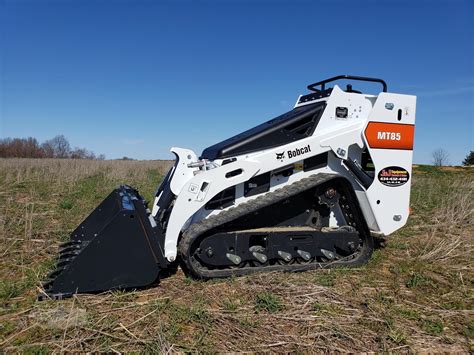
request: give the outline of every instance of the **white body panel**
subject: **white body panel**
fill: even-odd
[[[359,161],[362,149],[368,145],[364,131],[370,121],[397,123],[397,108],[404,109],[403,123],[414,124],[416,98],[412,96],[383,93],[378,96],[344,92],[335,85],[330,96],[321,101],[326,101],[326,107],[312,136],[281,146],[234,157],[236,161],[223,165],[221,159],[211,163],[203,161],[202,166],[197,168],[195,164],[188,167],[189,163],[196,163],[198,159],[195,153],[187,149],[173,148],[172,152],[177,156],[178,162],[171,180],[171,190],[176,197],[171,215],[167,224],[164,248],[165,257],[170,261],[176,260],[178,239],[190,223],[195,223],[212,214],[220,213],[220,210],[205,211],[204,205],[220,192],[232,186],[236,186],[236,196],[234,206],[260,196],[243,197],[243,183],[255,176],[280,169],[312,156],[328,152],[328,166],[319,169],[308,171],[297,171],[290,177],[272,176],[270,183],[270,192],[308,176],[321,172],[330,173],[347,178],[351,182],[368,225],[372,231],[382,233],[387,235],[404,225],[408,216],[410,181],[400,186],[385,186],[378,181],[377,174],[384,168],[390,166],[401,166],[411,174],[412,150],[374,149],[368,147],[375,166],[375,178],[367,191],[343,163],[344,158]],[[306,151],[297,156],[289,158],[287,153],[280,159],[276,158],[278,153],[296,150]],[[348,114],[346,118],[337,117],[335,113],[338,107],[348,108]],[[338,211],[334,210],[331,214],[330,222],[333,226],[338,224]],[[153,208],[153,217],[157,214],[157,204],[160,196],[157,196]],[[226,178],[227,174],[241,169],[241,173]],[[387,101],[395,106],[390,110],[385,108]],[[314,102],[299,105],[306,105]]]
[[[379,227],[381,232],[386,235],[390,234],[405,225],[408,219],[411,181],[400,186],[386,186],[381,183],[376,177],[368,190],[366,194],[375,218],[378,222]],[[416,96],[381,93],[369,117],[368,122],[381,122],[393,124],[402,124],[415,125]],[[392,166],[398,166],[403,168],[409,173],[410,179],[412,174],[412,162],[413,150],[391,149],[377,149],[368,147],[376,169],[374,174],[377,176],[383,167]],[[394,104],[393,110],[387,110],[384,105],[388,102]],[[400,122],[394,113],[399,110],[402,110],[402,116]],[[367,145],[367,140],[364,135],[364,140]]]

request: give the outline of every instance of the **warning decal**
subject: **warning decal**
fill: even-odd
[[[391,166],[382,169],[378,174],[378,180],[384,185],[392,187],[400,186],[408,182],[409,178],[409,174],[407,170],[401,167],[395,166]]]

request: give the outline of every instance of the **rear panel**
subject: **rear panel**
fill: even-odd
[[[367,191],[367,196],[381,233],[388,235],[406,224],[409,213],[410,188],[412,177],[412,164],[416,102],[416,96],[385,93],[380,93],[376,101],[363,132],[363,136],[375,168],[375,175],[374,180]]]

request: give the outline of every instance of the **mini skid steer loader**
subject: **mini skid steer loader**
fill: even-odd
[[[266,271],[301,271],[339,266],[357,266],[367,262],[373,250],[373,235],[388,235],[405,225],[408,217],[416,100],[415,96],[388,93],[386,83],[380,79],[342,75],[309,85],[309,94],[299,95],[293,110],[205,149],[199,157],[191,149],[171,148],[176,160],[157,190],[150,210],[138,191],[126,184],[117,188],[73,231],[68,242],[62,245],[56,267],[44,284],[44,291],[40,298],[63,298],[78,293],[93,293],[116,289],[134,289],[156,284],[164,271],[176,270],[178,262],[186,273],[200,279],[220,278]],[[353,83],[362,81],[381,84],[383,90],[377,96],[356,91],[349,83],[344,89],[332,83],[342,79]]]

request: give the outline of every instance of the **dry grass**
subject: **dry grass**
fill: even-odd
[[[431,215],[431,223],[425,224],[429,231],[425,234],[426,242],[424,247],[418,256],[423,262],[444,263],[449,267],[451,260],[468,259],[472,257],[474,249],[474,236],[472,232],[474,225],[474,181],[470,180],[465,181],[460,179],[452,182],[447,187],[443,187],[443,199],[440,203],[439,207],[435,209]],[[435,178],[427,182],[427,186],[436,186]],[[433,189],[439,189],[439,187],[430,187]]]
[[[473,196],[473,170],[451,171],[415,170],[412,200],[413,213],[407,226],[387,240],[376,252],[368,265],[359,269],[346,269],[289,274],[272,273],[226,280],[202,282],[189,279],[181,272],[162,280],[159,286],[137,292],[111,292],[100,295],[82,295],[63,301],[37,302],[35,297],[41,280],[52,265],[59,242],[119,183],[125,182],[138,187],[148,200],[170,162],[105,161],[0,160],[0,349],[6,351],[145,351],[149,352],[188,351],[272,351],[283,352],[348,351],[472,351],[474,331],[472,304]]]
[[[85,160],[63,159],[30,159],[16,158],[8,159],[0,158],[0,165],[3,177],[3,183],[8,184],[26,182],[50,182],[61,185],[61,184],[74,182],[98,174],[102,174],[107,178],[111,180],[130,179],[139,179],[146,175],[148,171],[156,169],[164,173],[170,166],[171,162],[166,160],[145,161],[125,160]]]

